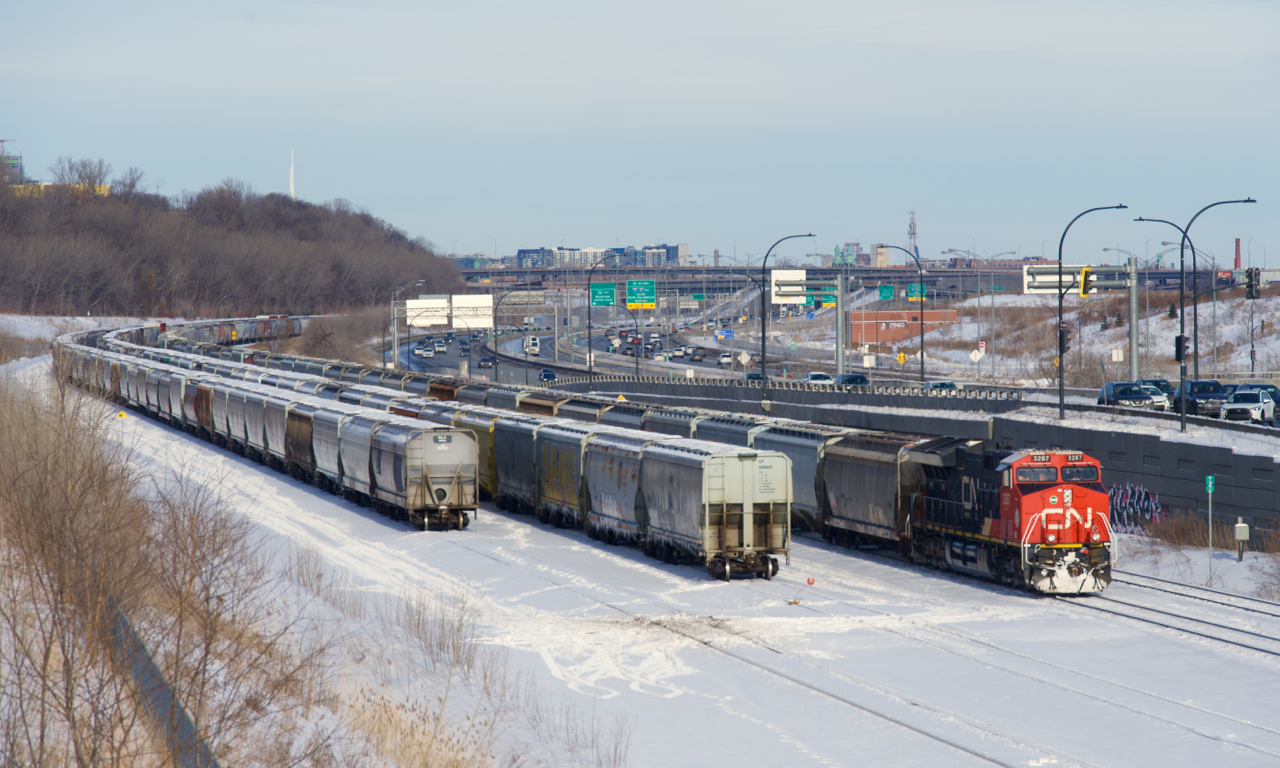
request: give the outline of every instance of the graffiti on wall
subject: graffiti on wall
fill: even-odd
[[[1169,515],[1169,510],[1160,503],[1158,495],[1139,485],[1127,484],[1123,486],[1114,485],[1109,489],[1111,525],[1114,531],[1120,533],[1144,534],[1147,526],[1159,522]]]

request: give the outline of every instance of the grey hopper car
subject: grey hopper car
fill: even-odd
[[[513,415],[508,418],[499,418],[493,422],[493,460],[498,468],[496,489],[494,497],[499,507],[514,512],[536,512],[539,502],[539,487],[535,457],[535,439],[537,431],[544,427],[558,423],[563,420],[524,417]]]
[[[477,452],[474,438],[465,430],[442,426],[434,427],[415,420],[393,415],[374,433],[371,457],[375,506],[381,506],[391,514],[403,514],[410,524],[423,529],[430,527],[463,529],[469,522],[471,513],[478,505]]]
[[[613,544],[643,542],[644,532],[640,526],[639,511],[644,508],[640,485],[643,450],[650,445],[675,438],[661,434],[617,427],[609,427],[593,435],[583,466],[584,493],[587,510],[585,525],[589,536]]]
[[[729,446],[689,439],[658,442],[644,449],[641,481],[644,503],[640,522],[645,531],[645,552],[671,563],[691,559],[706,566],[711,576],[727,580],[734,574],[761,575],[768,579],[777,573],[777,554],[789,559],[790,537],[790,507],[793,497],[790,459],[784,454]]]

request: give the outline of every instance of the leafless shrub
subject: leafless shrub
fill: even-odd
[[[36,392],[0,382],[0,466],[5,467],[6,481],[0,485],[0,624],[0,761],[7,765],[145,765],[152,750],[149,731],[136,715],[131,689],[116,670],[111,638],[116,602],[126,610],[134,606],[145,582],[146,507],[131,494],[136,478],[129,467],[127,453],[104,438],[106,412],[98,404],[71,391]]]

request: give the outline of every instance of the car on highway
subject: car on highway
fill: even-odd
[[[1248,391],[1257,390],[1266,391],[1274,402],[1280,403],[1280,388],[1273,384],[1267,383],[1249,382],[1245,382],[1238,385],[1237,391]]]
[[[434,344],[434,351],[437,353],[447,353],[447,346],[443,340],[436,340]]]
[[[1219,417],[1225,420],[1240,420],[1268,424],[1276,427],[1275,402],[1267,391],[1261,390],[1246,390],[1233,393],[1220,407]]]
[[[870,382],[868,378],[865,374],[857,373],[846,373],[837,376],[835,383],[840,386],[869,386]]]
[[[919,389],[942,390],[960,390],[962,387],[951,381],[932,381],[921,383],[908,385],[914,388]]]
[[[551,368],[542,368],[539,374],[539,380],[543,382],[556,381],[556,374]]]
[[[701,362],[706,358],[702,350],[698,349],[693,351],[689,356],[690,362]]]
[[[1156,405],[1155,399],[1139,384],[1135,382],[1106,382],[1100,391],[1097,400],[1098,405],[1127,407],[1149,409],[1154,409]]]
[[[1171,409],[1171,404],[1170,395],[1161,391],[1157,386],[1149,384],[1140,384],[1143,390],[1153,397],[1155,411],[1167,411]]]
[[[424,347],[417,350],[421,353],[419,356],[427,358],[434,358],[436,353],[433,347]]]
[[[479,359],[477,368],[493,368],[496,362],[496,356],[484,356]]]
[[[1216,419],[1219,415],[1221,406],[1229,397],[1223,386],[1217,380],[1190,380],[1185,382],[1186,406],[1186,414],[1191,415],[1198,415]],[[1181,385],[1173,394],[1173,409],[1181,413],[1184,389]]]
[[[629,356],[636,357],[636,348],[633,346],[626,346],[622,351],[623,356]]]
[[[1175,391],[1175,387],[1168,381],[1164,379],[1140,379],[1136,382],[1141,385],[1148,385],[1155,386],[1158,390],[1171,397]]]
[[[445,333],[444,341],[447,343],[452,343],[455,339],[455,333],[451,331]]]
[[[413,356],[424,357],[426,352],[426,349],[422,347],[415,347],[412,352]]]
[[[749,382],[763,382],[764,378],[763,374],[758,371],[749,371],[744,374],[744,381]]]
[[[810,384],[815,384],[830,385],[835,383],[834,379],[828,374],[824,372],[807,372],[803,379],[803,383]]]
[[[676,347],[671,350],[671,356],[674,358],[679,358],[684,357],[685,353],[684,349],[681,347]]]
[[[733,356],[730,352],[725,352],[720,354],[718,362],[721,365],[731,365],[733,362]]]

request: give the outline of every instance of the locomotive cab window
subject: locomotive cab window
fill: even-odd
[[[1002,486],[1008,488],[1006,487],[1011,487],[1011,478],[1012,474],[1009,469],[1005,469],[1002,473]]]
[[[1068,466],[1062,468],[1062,478],[1064,482],[1097,482],[1099,478],[1098,468],[1094,466]]]
[[[1016,478],[1018,483],[1029,482],[1034,483],[1055,482],[1057,479],[1057,468],[1050,466],[1027,466],[1025,467],[1019,467],[1016,472]]]

